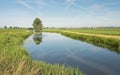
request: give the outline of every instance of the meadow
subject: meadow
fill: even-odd
[[[83,41],[94,44],[95,45],[102,47],[108,48],[112,51],[119,53],[120,53],[120,28],[74,28],[68,29],[70,28],[63,28],[65,29],[61,28],[63,29],[44,29],[45,32],[54,32],[61,33],[61,34],[72,38],[75,39]]]
[[[77,32],[86,33],[95,34],[99,34],[112,35],[116,35],[120,36],[120,28],[83,28],[79,29],[81,28],[76,29],[72,28],[73,29],[64,29],[67,30]]]
[[[33,33],[28,30],[24,29],[0,29],[0,75],[84,75],[79,69],[68,67],[63,66],[65,65],[54,64],[50,64],[44,63],[46,62],[32,60],[28,53],[27,52],[23,47],[23,45],[22,47],[24,41],[28,36],[32,34]]]

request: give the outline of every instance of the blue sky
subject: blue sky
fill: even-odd
[[[32,27],[32,23],[35,18],[37,17],[41,19],[43,23],[44,27],[88,27],[105,26],[120,26],[120,0],[0,0],[0,27],[7,26],[13,26],[28,27]]]

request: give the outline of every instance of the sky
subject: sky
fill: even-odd
[[[36,18],[40,18],[42,21],[44,27],[102,27],[107,26],[120,27],[120,0],[0,0],[0,27],[6,26],[10,26],[27,27],[32,27],[33,20]]]

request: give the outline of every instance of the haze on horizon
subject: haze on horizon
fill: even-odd
[[[44,27],[101,27],[99,26],[103,27],[110,26],[117,27],[115,26],[120,27],[120,0],[0,0],[0,27],[6,26],[10,26],[27,27],[32,27],[32,23],[35,18],[39,18],[42,20]]]

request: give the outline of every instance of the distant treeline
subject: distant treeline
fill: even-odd
[[[42,29],[98,29],[111,28],[120,28],[120,27],[45,27]]]
[[[109,29],[107,28],[111,29],[116,28],[120,28],[120,27],[43,27],[43,29],[104,29],[106,28]],[[29,27],[23,27],[11,26],[5,26],[2,28],[7,29],[13,29],[11,28],[16,29],[28,29],[33,30],[35,28]]]
[[[25,29],[25,27],[21,27],[13,26],[3,26],[5,27],[1,27],[1,29]]]

